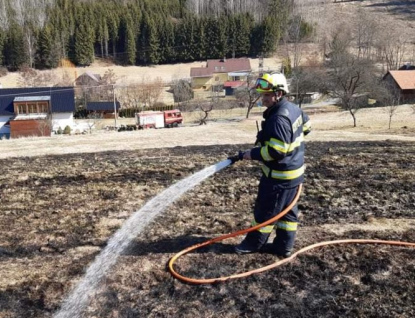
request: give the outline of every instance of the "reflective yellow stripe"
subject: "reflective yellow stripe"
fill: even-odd
[[[270,177],[277,179],[290,180],[295,179],[299,177],[304,174],[305,169],[303,165],[302,167],[299,168],[299,169],[287,171],[282,171],[272,170],[271,173]]]
[[[307,122],[303,124],[303,132],[306,131],[310,130],[311,129],[311,125],[310,121],[307,121]]]
[[[268,148],[269,147],[265,146],[261,148],[261,152],[260,152],[262,157],[264,161],[271,161],[274,159],[269,155]]]
[[[274,138],[271,138],[270,141],[265,142],[265,144],[280,152],[285,153],[287,153],[288,150],[290,145],[285,143],[284,142]]]
[[[288,152],[292,152],[295,148],[299,147],[304,140],[304,135],[302,132],[301,135],[298,137],[296,139],[289,147]]]
[[[301,116],[297,118],[292,125],[293,132],[296,132],[299,127],[303,124],[303,120],[302,116]]]
[[[297,229],[298,224],[297,222],[279,221],[277,223],[277,229],[281,229],[287,231],[296,231]]]
[[[265,176],[275,178],[275,179],[290,180],[295,179],[299,177],[303,174],[305,170],[305,166],[300,167],[299,169],[287,171],[282,171],[272,170],[272,173],[270,169],[270,168],[264,165],[261,166],[263,172]]]
[[[261,167],[264,174],[264,175],[268,177],[269,176],[270,170],[267,166],[263,165]]]
[[[274,227],[274,225],[269,225],[258,229],[256,230],[262,233],[271,233]],[[251,225],[254,226],[258,225],[259,223],[258,224],[255,220],[253,221],[252,221]]]

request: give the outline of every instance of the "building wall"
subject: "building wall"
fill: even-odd
[[[208,90],[210,89],[212,85],[219,85],[229,80],[229,77],[227,73],[215,73],[210,77],[196,78],[192,78],[192,85],[194,89],[198,89],[203,88]]]
[[[406,90],[402,91],[401,96],[402,103],[414,103],[415,101],[415,89],[413,90]]]
[[[199,89],[203,87],[207,88],[212,84],[209,84],[211,78],[204,77],[202,78],[192,78],[192,85],[194,89]]]
[[[60,126],[63,131],[66,126],[72,127],[71,128],[72,131],[74,128],[74,122],[73,113],[53,113],[52,116],[52,120],[53,126],[52,130],[55,131],[57,131]]]
[[[36,136],[50,136],[51,134],[50,128],[45,120],[14,120],[10,122],[10,137],[13,138],[27,137]]]
[[[5,125],[11,117],[9,116],[0,116],[0,140],[5,138],[9,138],[10,136],[10,130],[9,126],[6,127]]]
[[[13,118],[9,116],[0,116],[0,134],[6,134],[10,133],[10,128],[4,126],[10,118]]]

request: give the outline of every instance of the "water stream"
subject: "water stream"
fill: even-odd
[[[84,310],[88,305],[93,293],[110,268],[116,263],[118,258],[129,245],[148,224],[169,205],[185,193],[210,176],[226,167],[232,162],[227,159],[204,169],[174,184],[146,203],[140,210],[136,211],[110,239],[107,245],[96,258],[95,260],[87,270],[84,277],[73,290],[64,302],[60,310],[56,313],[55,318],[80,318]]]

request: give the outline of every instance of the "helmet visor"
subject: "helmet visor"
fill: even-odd
[[[273,85],[265,79],[259,78],[256,82],[255,87],[257,90],[266,91],[272,92],[273,90]]]

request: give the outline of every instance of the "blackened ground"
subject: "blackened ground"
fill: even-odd
[[[287,265],[258,275],[221,284],[196,286],[184,284],[172,278],[166,268],[166,263],[173,254],[188,246],[216,236],[249,227],[260,169],[254,162],[239,162],[213,176],[185,195],[162,214],[139,236],[113,269],[95,295],[84,317],[415,317],[415,249],[389,246],[357,245],[325,247],[306,253]],[[169,185],[209,165],[224,159],[238,150],[236,146],[209,146],[40,157],[1,160],[0,189],[0,317],[51,317],[90,263],[126,218]],[[383,142],[308,142],[307,147],[307,167],[305,189],[300,200],[302,218],[296,249],[321,241],[349,238],[366,238],[415,242],[415,143]],[[215,277],[253,269],[274,262],[276,257],[266,254],[239,256],[232,253],[232,247],[240,241],[240,236],[200,250],[178,259],[177,270],[191,277]]]

